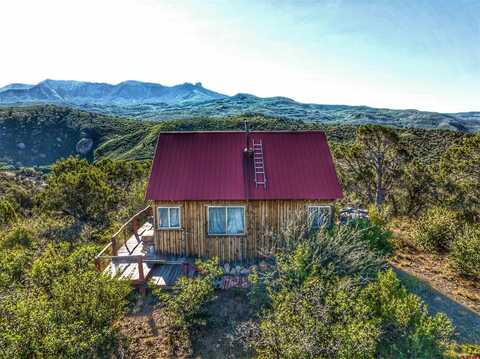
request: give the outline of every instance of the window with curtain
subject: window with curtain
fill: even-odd
[[[311,224],[313,228],[320,228],[324,226],[328,226],[330,224],[330,220],[331,208],[328,206],[309,206],[308,209],[309,219]]]
[[[213,235],[240,235],[245,234],[245,207],[208,207],[208,234]]]
[[[158,207],[158,227],[161,229],[180,229],[180,207]]]

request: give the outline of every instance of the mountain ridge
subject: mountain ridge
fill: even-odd
[[[6,104],[25,103],[59,103],[79,105],[84,104],[115,104],[119,105],[140,104],[147,102],[156,103],[176,104],[186,102],[199,102],[227,97],[226,95],[204,88],[200,82],[195,84],[187,83],[171,86],[165,86],[160,84],[130,80],[124,81],[114,85],[100,82],[88,82],[68,80],[56,80],[46,79],[35,85],[19,84],[11,84],[0,88],[0,103]]]
[[[412,109],[399,110],[364,106],[336,105],[305,103],[298,102],[290,98],[279,96],[263,98],[247,93],[240,93],[230,96],[207,89],[200,83],[185,83],[172,86],[165,86],[160,84],[132,80],[124,81],[114,85],[106,83],[47,79],[35,85],[21,84],[10,84],[0,89],[0,106],[39,104],[54,104],[67,106],[95,113],[135,119],[157,121],[203,117],[219,118],[249,114],[293,120],[300,120],[309,122],[357,124],[378,124],[402,128],[447,129],[465,132],[480,132],[480,112],[442,113],[423,111]]]

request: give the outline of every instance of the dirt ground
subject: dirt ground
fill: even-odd
[[[163,320],[163,309],[154,307],[150,297],[148,297],[143,301],[138,302],[133,312],[124,317],[119,324],[121,333],[128,339],[128,349],[125,354],[126,358],[145,359],[162,358],[189,358],[191,354],[191,345],[189,342],[185,343],[180,343],[181,350],[173,354],[170,345]]]
[[[203,359],[252,358],[253,356],[238,342],[237,337],[236,329],[239,324],[255,318],[256,312],[254,306],[250,304],[247,294],[247,289],[232,288],[232,289],[218,291],[217,299],[209,304],[207,310],[209,318],[208,324],[203,327],[199,327],[193,334],[192,342],[193,344],[193,357],[197,359]]]
[[[124,317],[119,324],[121,332],[127,338],[129,343],[126,357],[135,359],[160,358],[248,358],[252,357],[240,344],[235,338],[237,324],[255,317],[255,311],[249,303],[246,289],[233,288],[226,290],[217,290],[216,299],[207,305],[207,316],[204,325],[200,325],[192,330],[191,342],[180,343],[181,350],[173,354],[163,320],[163,309],[154,307],[151,298],[147,297],[143,302],[137,303],[133,312]]]
[[[449,262],[447,255],[423,252],[416,249],[401,232],[396,231],[394,240],[396,248],[395,254],[391,259],[391,263],[404,284],[413,292],[421,297],[427,304],[431,313],[444,312],[452,321],[456,327],[457,340],[461,343],[471,343],[480,344],[480,281],[463,278],[454,271]]]

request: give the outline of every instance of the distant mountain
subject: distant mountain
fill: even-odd
[[[200,117],[219,118],[249,114],[254,115],[260,115],[290,120],[301,120],[307,122],[352,124],[356,125],[369,123],[385,125],[402,128],[446,129],[464,132],[480,132],[480,112],[473,112],[446,114],[414,110],[404,110],[382,109],[360,106],[310,104],[300,103],[288,98],[280,97],[261,98],[248,94],[239,94],[231,97],[197,103],[165,104],[150,104],[119,106],[114,104],[109,105],[94,104],[79,106],[79,108],[92,112],[146,120],[186,119]]]
[[[226,98],[227,96],[204,88],[201,83],[192,84],[188,83],[172,86],[164,86],[159,84],[134,81],[127,81],[114,85],[103,83],[96,83],[73,81],[45,80],[35,85],[19,84],[12,84],[0,89],[0,103],[6,104],[21,103],[58,103],[79,105],[84,104],[104,104],[127,105],[149,103],[159,103],[170,104],[193,103]]]
[[[228,116],[252,114],[291,120],[300,120],[308,122],[355,124],[373,123],[403,128],[446,129],[464,132],[480,132],[480,112],[471,112],[447,114],[414,110],[404,110],[382,109],[360,106],[309,104],[297,102],[285,97],[262,98],[249,94],[238,94],[234,96],[228,96],[204,88],[201,83],[187,83],[169,87],[158,84],[135,81],[127,81],[114,85],[103,83],[45,80],[36,85],[12,84],[0,89],[0,105],[43,103],[66,105],[91,112],[147,120],[181,119],[199,117],[222,118]]]
[[[0,93],[9,90],[20,90],[29,89],[35,85],[28,84],[14,83],[12,84],[10,84],[1,88],[0,89]]]

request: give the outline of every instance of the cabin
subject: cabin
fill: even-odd
[[[122,243],[114,243],[112,257],[123,254],[144,256],[138,263],[136,271],[148,271],[148,267],[142,268],[147,263],[183,263],[189,259],[218,257],[221,263],[243,263],[255,261],[259,255],[270,243],[266,233],[279,231],[298,213],[307,213],[313,225],[319,227],[332,221],[333,207],[336,200],[343,196],[325,134],[319,131],[214,131],[210,132],[167,132],[159,134],[145,197],[150,205],[140,214],[151,219],[142,225],[138,216],[132,218],[130,225],[134,233],[131,237],[125,235]],[[125,250],[123,243],[130,249]]]

